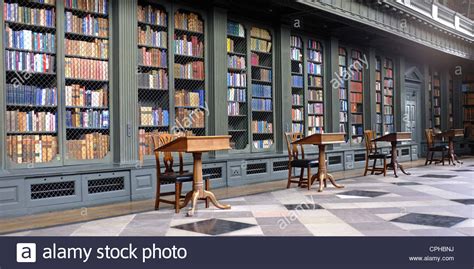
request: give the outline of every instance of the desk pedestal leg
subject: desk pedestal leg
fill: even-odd
[[[463,164],[463,162],[458,159],[454,151],[454,144],[453,137],[449,137],[448,148],[449,146],[449,157],[453,165],[456,165],[455,161],[456,162],[460,164]]]
[[[188,216],[193,216],[195,211],[198,199],[202,199],[209,198],[212,203],[217,207],[221,209],[229,209],[232,207],[229,205],[223,205],[219,203],[212,192],[204,190],[203,184],[202,167],[202,152],[193,153],[194,166],[193,169],[194,178],[193,183],[193,190],[186,195],[185,200],[182,207],[184,207],[192,200],[192,205],[191,209],[187,213]]]
[[[334,187],[339,188],[343,188],[345,187],[336,183],[334,178],[331,174],[327,173],[327,170],[325,158],[325,145],[318,145],[319,149],[319,158],[318,171],[311,179],[311,184],[315,179],[319,180],[319,187],[318,191],[321,192],[327,185],[326,180],[330,180],[330,181]]]
[[[404,174],[409,175],[411,174],[407,172],[406,172],[403,167],[403,166],[398,163],[397,150],[397,146],[396,148],[397,142],[398,141],[392,141],[391,144],[391,163],[387,166],[393,169],[395,177],[398,177],[397,173],[398,167]]]

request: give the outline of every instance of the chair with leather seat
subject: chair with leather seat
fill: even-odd
[[[307,185],[308,190],[310,189],[312,184],[311,179],[312,176],[311,169],[312,168],[318,167],[318,159],[305,159],[304,150],[303,145],[296,145],[291,143],[304,137],[302,133],[285,133],[285,137],[287,145],[289,161],[288,164],[288,179],[287,188],[291,188],[290,187],[292,183],[298,183],[298,186]],[[293,168],[300,168],[301,170],[299,176],[293,175]],[[307,178],[304,178],[304,174],[305,168],[307,171]]]
[[[379,174],[386,176],[387,166],[387,159],[391,158],[391,155],[380,152],[377,148],[377,143],[372,139],[375,139],[375,132],[372,130],[364,130],[364,136],[366,151],[365,168],[364,172],[364,176],[366,176],[368,171],[370,171],[372,175],[376,172],[380,172]],[[377,167],[377,163],[380,159],[382,162],[382,167]],[[370,160],[374,160],[372,166],[369,165]]]
[[[427,145],[427,151],[425,165],[432,164],[433,160],[436,163],[440,163],[444,164],[445,159],[447,159],[450,164],[450,160],[448,155],[449,147],[446,145],[436,145],[434,139],[434,134],[433,129],[425,129],[425,134]],[[434,158],[434,154],[437,152],[441,152],[441,158],[439,159]]]
[[[152,136],[155,149],[154,151],[155,155],[157,174],[156,199],[155,202],[155,210],[159,210],[160,202],[174,204],[175,212],[178,213],[182,207],[180,202],[185,196],[181,194],[183,183],[188,182],[193,182],[193,173],[188,171],[184,170],[183,156],[183,152],[178,152],[179,160],[179,169],[176,173],[173,168],[174,162],[174,158],[172,152],[162,152],[158,150],[159,147],[176,139],[179,136],[166,133],[158,133]],[[175,191],[161,193],[161,185],[166,184],[175,184]],[[205,189],[209,191],[210,185],[209,175],[203,175],[203,179],[205,182]],[[173,195],[175,196],[174,200],[169,200],[161,198],[161,196]],[[162,153],[163,155],[164,172],[162,169],[160,159]],[[209,200],[205,198],[207,209],[209,206]]]

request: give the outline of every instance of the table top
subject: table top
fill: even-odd
[[[451,129],[449,130],[443,131],[440,133],[435,134],[433,135],[437,138],[452,137],[460,137],[464,136],[464,130],[462,129]]]
[[[218,136],[186,136],[180,137],[156,149],[163,152],[186,152],[190,153],[195,152],[204,152],[220,150],[227,150],[231,149],[230,144],[231,135],[222,135]]]
[[[396,132],[392,133],[386,134],[382,136],[372,140],[373,141],[379,142],[383,141],[388,142],[396,142],[407,141],[411,141],[411,133],[409,132]]]
[[[344,135],[346,134],[342,133],[316,133],[293,142],[292,144],[297,144],[306,145],[304,144],[321,145],[334,144],[345,143]]]

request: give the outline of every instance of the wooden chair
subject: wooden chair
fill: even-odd
[[[293,142],[304,137],[302,133],[285,133],[285,137],[287,145],[289,159],[288,166],[288,179],[287,188],[290,188],[291,183],[298,183],[298,186],[302,186],[302,184],[307,184],[308,191],[310,189],[312,184],[311,179],[312,175],[311,168],[318,167],[318,160],[314,159],[305,159],[303,145],[299,145],[290,144]],[[292,172],[293,168],[301,168],[300,176],[293,176]],[[307,171],[307,178],[304,178],[304,172],[305,168]],[[301,150],[301,155],[299,150],[299,149]],[[293,180],[297,178],[299,180]]]
[[[377,145],[375,141],[371,141],[375,138],[375,132],[372,130],[364,130],[364,137],[366,150],[366,154],[365,167],[364,176],[366,176],[368,171],[371,171],[371,174],[374,174],[376,172],[380,172],[386,177],[387,165],[387,159],[391,158],[391,155],[378,152]],[[377,167],[376,165],[378,160],[383,160],[383,167]],[[369,165],[370,160],[373,160],[373,164],[370,169]]]
[[[181,195],[182,189],[183,182],[193,182],[193,173],[188,171],[184,170],[183,157],[183,152],[178,152],[179,160],[179,171],[175,172],[173,168],[174,160],[172,152],[161,152],[157,149],[162,145],[163,145],[172,141],[179,136],[165,133],[162,133],[153,135],[153,141],[155,148],[155,154],[157,174],[156,201],[155,199],[155,210],[159,210],[160,202],[174,204],[175,212],[178,213],[182,207],[180,203],[181,199],[186,196]],[[175,191],[163,193],[161,193],[161,184],[175,184]],[[203,178],[205,182],[205,189],[210,190],[210,183],[209,176],[203,174]],[[160,197],[167,195],[173,195],[175,196],[174,200],[167,200]],[[160,157],[161,154],[163,154],[164,171],[162,172]],[[209,202],[206,198],[206,208],[209,208]]]
[[[425,165],[432,164],[433,160],[436,163],[440,163],[444,164],[445,159],[447,159],[450,164],[450,160],[448,154],[447,154],[449,150],[448,146],[444,145],[435,145],[433,129],[425,129],[425,135],[427,143],[427,151]],[[434,153],[436,152],[441,152],[441,159],[435,159],[434,157]]]

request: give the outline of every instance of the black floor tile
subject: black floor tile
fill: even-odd
[[[453,199],[455,200],[450,200],[452,201],[460,203],[467,205],[470,205],[474,204],[474,199]]]
[[[289,210],[308,210],[323,209],[323,207],[317,204],[309,204],[303,203],[301,204],[285,204],[284,206]]]
[[[412,182],[396,182],[392,183],[392,184],[400,186],[404,186],[417,185],[421,185],[420,183]]]
[[[174,228],[189,231],[210,235],[218,235],[235,231],[255,226],[256,225],[244,223],[232,221],[223,220],[219,219],[209,219],[207,220],[174,226],[172,227]]]
[[[338,195],[346,195],[353,196],[368,197],[372,198],[387,194],[389,193],[387,192],[370,191],[358,190],[350,190],[352,191],[341,192],[343,193],[338,193]]]
[[[455,175],[451,175],[435,174],[424,174],[426,175],[422,175],[418,177],[434,178],[452,178],[457,176]]]
[[[449,228],[467,219],[466,218],[458,217],[446,216],[427,214],[411,213],[390,221],[395,222],[411,224],[424,225]]]
[[[457,170],[452,170],[450,171],[457,172],[474,172],[473,170],[467,169],[459,169]]]

